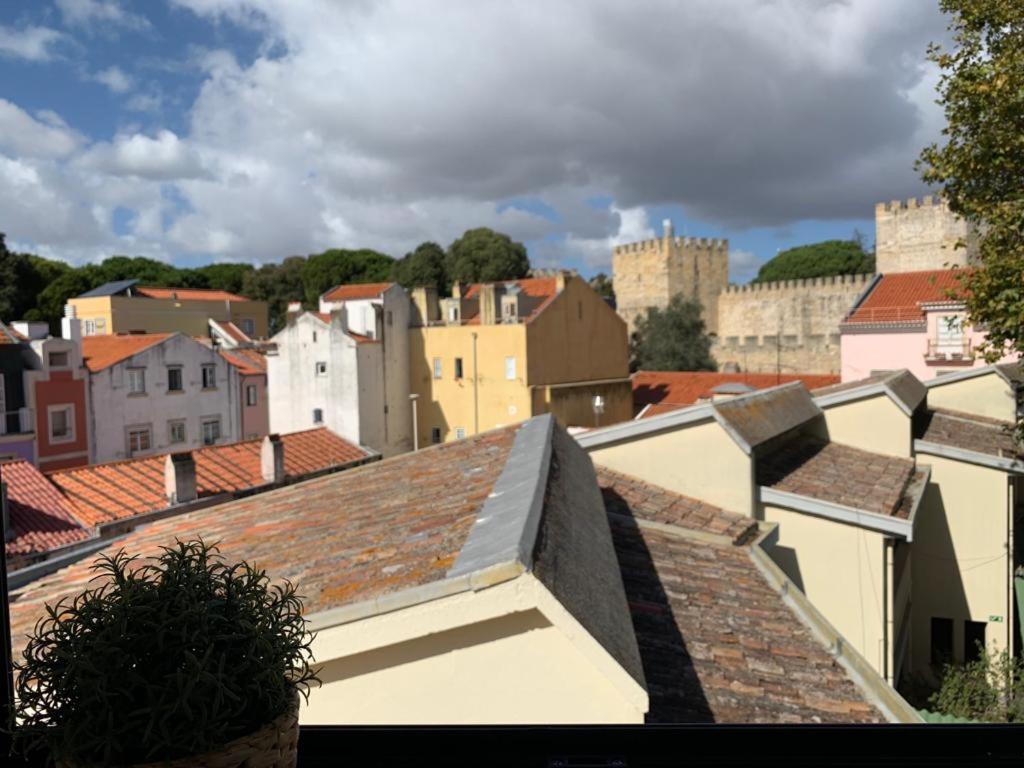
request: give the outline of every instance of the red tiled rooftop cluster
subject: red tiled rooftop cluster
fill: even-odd
[[[646,418],[693,405],[702,399],[711,398],[713,388],[723,384],[745,384],[754,389],[763,389],[795,381],[802,381],[808,389],[830,385],[839,382],[838,375],[753,373],[684,372],[640,371],[633,375],[633,399],[635,408],[641,409],[645,406],[651,406],[643,413]]]
[[[900,273],[884,275],[867,297],[845,320],[846,324],[893,323],[920,322],[924,320],[923,303],[946,302],[953,300],[946,293],[958,287],[960,270],[947,269]]]

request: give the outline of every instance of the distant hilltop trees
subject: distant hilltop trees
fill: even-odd
[[[871,273],[875,272],[875,254],[865,250],[861,236],[856,235],[852,240],[830,240],[812,244],[794,247],[781,252],[761,266],[757,276],[751,281],[755,283],[852,274]]]

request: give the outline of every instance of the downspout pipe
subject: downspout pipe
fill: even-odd
[[[477,350],[477,332],[472,332],[473,352],[473,386],[474,408],[474,434],[479,434],[479,419],[478,396]]]

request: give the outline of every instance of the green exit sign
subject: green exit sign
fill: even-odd
[[[990,621],[988,622],[1002,623],[1004,618],[1000,615],[990,615],[988,620]]]

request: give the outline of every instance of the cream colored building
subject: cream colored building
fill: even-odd
[[[209,332],[209,320],[233,323],[250,338],[262,339],[268,336],[268,310],[266,302],[253,300],[221,290],[149,287],[138,285],[139,280],[124,280],[105,284],[68,300],[82,323],[84,336],[124,333],[181,333],[192,336],[206,336]]]
[[[582,278],[560,274],[554,277],[454,287],[454,297],[439,300],[429,289],[414,289],[409,343],[411,392],[416,396],[416,427],[420,446],[457,439],[550,412],[565,426],[590,426],[629,419],[632,415],[632,398],[625,324]],[[603,413],[594,413],[595,396],[603,400]]]

